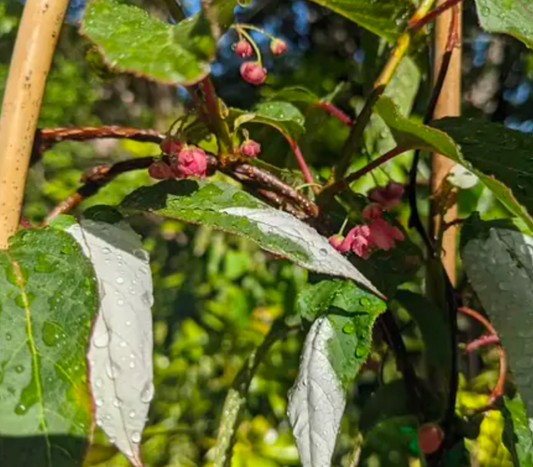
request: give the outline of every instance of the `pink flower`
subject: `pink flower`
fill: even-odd
[[[243,39],[242,39],[235,43],[232,47],[234,51],[239,57],[243,58],[247,58],[251,57],[253,53],[253,49],[251,44],[247,41]]]
[[[280,55],[284,53],[287,49],[287,45],[286,42],[280,39],[273,39],[270,45],[270,48],[271,52],[275,55]]]
[[[174,178],[177,176],[171,166],[166,163],[162,161],[158,161],[151,164],[148,169],[148,173],[152,178],[160,180]]]
[[[240,73],[243,79],[247,82],[253,85],[261,85],[266,81],[267,73],[266,69],[262,67],[260,63],[255,61],[249,61],[243,63],[240,68]]]
[[[342,235],[333,235],[329,237],[328,242],[329,240],[330,245],[338,251],[342,253],[349,251],[350,247],[350,245],[344,245],[345,236],[344,238]]]
[[[368,226],[370,232],[369,239],[371,245],[383,250],[387,251],[395,247],[396,241],[400,241],[405,238],[400,229],[390,224],[382,218],[379,218],[372,221]]]
[[[207,167],[207,155],[201,148],[190,146],[181,150],[176,159],[176,170],[180,177],[196,176],[203,177],[206,175]]]
[[[403,185],[396,182],[390,182],[384,187],[376,187],[369,191],[368,197],[373,201],[378,203],[388,210],[396,206],[399,202],[403,194],[404,190]]]
[[[367,220],[375,220],[381,218],[381,217],[383,213],[383,207],[380,205],[376,203],[371,203],[364,208],[362,213],[362,217]]]
[[[160,147],[163,153],[168,155],[170,156],[174,156],[178,154],[181,150],[183,146],[183,144],[181,141],[172,139],[165,139],[160,145]]]
[[[248,139],[241,145],[240,150],[241,154],[245,156],[250,158],[254,158],[258,156],[261,152],[261,148],[260,144],[255,141]]]
[[[366,225],[361,225],[355,227],[349,231],[347,235],[347,239],[351,239],[350,249],[356,254],[360,257],[364,259],[368,258],[371,246],[370,237],[371,233],[369,227]]]

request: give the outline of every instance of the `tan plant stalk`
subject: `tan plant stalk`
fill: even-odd
[[[25,6],[19,29],[11,62],[5,91],[0,120],[0,248],[5,249],[8,245],[8,239],[18,228],[26,178],[39,113],[47,77],[63,20],[69,0],[28,0]]]

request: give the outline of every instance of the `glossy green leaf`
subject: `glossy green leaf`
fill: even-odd
[[[526,413],[524,404],[518,395],[513,399],[504,396],[503,403],[502,412],[505,422],[502,440],[513,457],[513,465],[516,467],[533,467],[533,439],[530,427],[530,420]]]
[[[482,182],[490,189],[498,200],[514,215],[522,219],[533,230],[533,220],[521,203],[533,211],[533,196],[528,194],[527,183],[533,182],[533,166],[530,162],[530,149],[533,144],[533,137],[508,129],[501,125],[471,119],[455,118],[447,118],[434,122],[429,126],[416,123],[401,116],[392,101],[383,97],[376,105],[377,111],[391,129],[398,145],[411,149],[419,149],[442,154],[462,165],[479,177]]]
[[[97,310],[98,300],[93,268],[73,238],[66,233],[52,229],[38,230],[23,230],[11,239],[9,251],[0,252],[0,416],[0,458],[3,465],[26,467],[40,466],[53,467],[80,466],[91,424],[91,411],[87,386],[85,352],[89,338],[92,320]]]
[[[357,23],[376,34],[392,42],[402,31],[411,15],[414,11],[414,4],[409,0],[311,0],[336,12]]]
[[[155,213],[159,215],[205,225],[247,237],[257,243],[262,248],[275,254],[285,257],[307,269],[328,275],[348,278],[363,285],[378,295],[378,290],[345,258],[332,247],[326,238],[318,234],[316,230],[285,212],[272,208],[251,195],[229,184],[187,180],[169,180],[157,185],[136,190],[123,201],[122,207],[131,210]]]
[[[301,102],[311,104],[321,101],[319,97],[308,89],[304,87],[299,86],[290,87],[284,88],[267,97],[273,101],[296,102]]]
[[[214,18],[217,20],[218,24],[223,31],[227,30],[234,20],[234,10],[237,5],[237,0],[213,0],[210,4],[210,11]]]
[[[317,318],[320,314],[331,312],[346,312],[352,317],[365,313],[378,314],[385,310],[385,305],[381,300],[358,287],[353,282],[338,280],[324,280],[314,284],[309,284],[299,293],[297,301],[297,311],[302,318],[312,321]]]
[[[215,44],[207,18],[202,14],[187,19],[174,26],[150,17],[145,11],[137,7],[118,3],[113,0],[93,0],[88,4],[81,31],[97,46],[106,64],[116,71],[125,72],[166,84],[195,84],[209,73],[209,63],[215,53]]]
[[[503,33],[511,35],[520,40],[530,48],[533,48],[533,4],[528,0],[476,0],[477,10],[482,28],[493,33]]]
[[[471,284],[494,325],[504,346],[511,369],[515,375],[517,387],[523,399],[529,414],[533,414],[533,392],[531,372],[531,363],[533,359],[533,316],[531,312],[533,305],[533,238],[518,231],[493,227],[481,231],[478,237],[468,241],[461,251],[464,269]]]
[[[424,296],[405,290],[400,290],[394,297],[408,312],[419,327],[428,357],[433,365],[446,373],[450,367],[452,359],[450,344],[449,329],[444,318],[444,312]]]
[[[236,120],[245,116],[245,121],[241,121],[241,124],[246,123],[255,123],[272,126],[293,139],[298,139],[305,131],[305,119],[298,108],[288,102],[272,101],[259,103],[255,108],[250,111],[245,111],[238,109],[231,109],[229,119]]]

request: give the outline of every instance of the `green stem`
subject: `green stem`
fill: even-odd
[[[235,28],[233,29],[241,30],[246,29],[255,31],[267,37],[272,40],[278,39],[276,37],[260,28],[257,27],[253,25],[247,24],[239,24],[231,27]]]
[[[357,118],[343,149],[341,154],[341,158],[334,170],[334,176],[336,180],[342,179],[349,167],[353,154],[359,150],[363,139],[363,134],[372,114],[372,110],[374,105],[382,94],[394,75],[398,67],[408,50],[412,37],[411,31],[407,28],[405,32],[398,38],[396,45],[388,59],[378,78],[373,85],[373,89],[366,102],[360,114]],[[409,23],[411,24],[415,23],[429,12],[435,0],[423,0],[411,19]]]
[[[239,421],[240,415],[246,403],[246,398],[250,384],[259,365],[273,344],[280,339],[285,336],[289,329],[280,319],[274,323],[261,345],[252,352],[237,375],[227,395],[223,406],[222,417],[220,422],[218,435],[215,447],[215,455],[213,467],[229,467],[231,463],[231,457],[233,446],[235,442],[235,436]]]
[[[259,48],[253,39],[247,32],[242,29],[238,27],[236,28],[239,33],[240,34],[245,37],[252,47],[257,57],[257,61],[262,67],[262,56]]]

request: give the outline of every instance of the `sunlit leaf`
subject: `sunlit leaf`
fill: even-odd
[[[493,33],[505,33],[513,36],[521,41],[530,48],[533,48],[533,6],[529,0],[476,0],[477,10],[480,21],[481,27],[486,30]]]
[[[91,412],[86,376],[85,350],[89,339],[92,320],[97,310],[97,289],[92,266],[72,237],[61,231],[50,229],[41,230],[31,229],[20,232],[11,239],[9,251],[0,251],[0,419],[0,458],[2,465],[10,466],[31,467],[38,465],[48,467],[81,465],[91,425]]]
[[[502,440],[513,457],[513,463],[515,467],[533,467],[533,439],[530,427],[531,422],[526,413],[524,404],[518,395],[513,399],[504,396],[504,406],[501,411],[504,417],[504,432],[502,436]]]
[[[209,74],[209,62],[213,59],[215,52],[215,42],[211,34],[209,22],[203,13],[182,21],[175,26],[150,17],[147,12],[137,7],[119,3],[112,0],[93,0],[88,4],[82,24],[82,33],[90,39],[98,48],[106,64],[116,71],[125,72],[166,84],[194,84]]]
[[[202,224],[246,237],[257,243],[261,248],[286,258],[309,270],[332,276],[342,277],[353,280],[379,295],[377,289],[345,258],[330,245],[328,240],[311,227],[285,212],[274,209],[245,192],[225,183],[187,180],[160,182],[158,185],[142,188],[129,195],[122,203],[123,209],[152,213],[193,223]]]
[[[90,366],[90,380],[95,412],[96,423],[102,428],[109,438],[130,460],[134,466],[141,466],[139,446],[149,407],[154,391],[153,384],[152,355],[153,347],[151,306],[153,302],[151,277],[147,252],[143,251],[139,236],[124,223],[112,224],[85,220],[66,229],[79,242],[84,252],[90,259],[94,267],[98,281],[101,300],[100,307],[93,329],[88,355]]]

